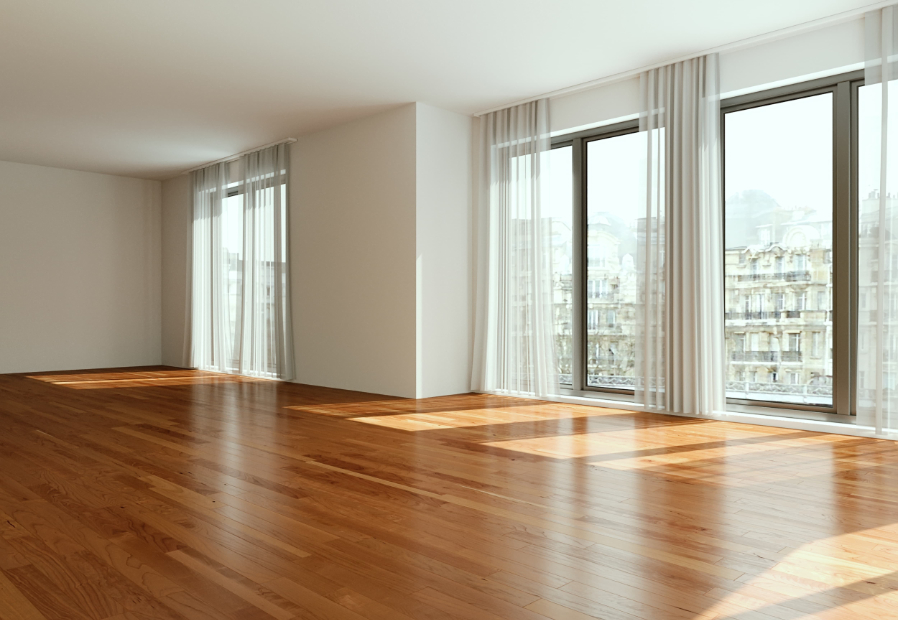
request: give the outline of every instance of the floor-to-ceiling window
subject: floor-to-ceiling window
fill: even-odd
[[[724,305],[725,371],[728,407],[802,412],[806,415],[854,413],[857,384],[865,379],[856,367],[856,347],[865,345],[856,324],[865,307],[871,307],[873,292],[858,291],[858,265],[872,260],[863,254],[864,209],[863,178],[858,179],[858,138],[863,139],[864,76],[856,73],[723,100],[721,120],[724,161],[722,185]],[[564,203],[572,215],[558,246],[565,259],[556,276],[557,335],[563,344],[562,384],[576,394],[600,393],[612,398],[632,398],[635,384],[636,333],[639,302],[637,246],[647,200],[640,189],[645,169],[645,144],[635,121],[555,138],[551,191],[556,195],[555,211]],[[898,293],[894,303],[898,317]]]
[[[722,106],[724,154],[724,270],[725,286],[726,390],[730,407],[762,407],[847,415],[855,412],[858,280],[856,175],[857,171],[857,91],[863,76],[854,73],[725,100]]]
[[[727,396],[746,400],[820,405],[831,409],[833,402],[833,183],[833,92],[734,109],[724,114],[725,150],[725,254],[724,259]]]
[[[585,212],[586,252],[584,305],[586,314],[585,349],[586,387],[617,390],[633,390],[635,381],[637,276],[636,267],[637,232],[640,219],[639,170],[637,165],[644,142],[636,132],[629,132],[596,138],[585,141]]]
[[[552,153],[552,191],[556,213],[569,213],[569,219],[556,218],[558,230],[556,255],[564,257],[556,262],[556,340],[563,345],[559,347],[560,384],[575,391],[606,392],[625,398],[634,393],[635,341],[637,297],[636,249],[640,218],[640,200],[639,182],[642,142],[634,122],[558,139]]]

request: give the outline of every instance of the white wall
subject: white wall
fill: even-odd
[[[0,162],[0,313],[0,373],[151,365],[160,363],[161,326],[160,321],[161,278],[160,273],[160,182],[6,162]]]
[[[191,207],[190,178],[187,174],[162,182],[162,261],[161,266],[164,285],[162,292],[162,364],[179,367],[187,363],[184,353],[184,343],[187,315],[186,303],[187,299],[187,249]]]
[[[726,97],[859,68],[864,59],[864,27],[862,17],[849,21],[721,53],[720,58],[721,94]],[[637,117],[639,110],[639,77],[630,77],[589,89],[551,98],[551,127],[553,134],[567,133],[603,124]]]
[[[470,388],[471,330],[471,273],[469,268],[471,253],[471,205],[472,195],[471,172],[471,118],[419,103],[417,107],[416,155],[417,165],[416,185],[417,349],[417,376],[416,393],[419,398],[467,392]]]
[[[471,158],[472,118],[421,104],[411,104],[300,138],[291,148],[290,217],[293,321],[298,383],[409,397],[427,397],[469,391],[470,381],[471,337]],[[179,177],[163,182],[163,358],[166,364],[182,365],[186,293],[186,230],[190,201],[188,177]]]
[[[298,382],[317,385],[411,397],[416,395],[415,233],[416,211],[416,106],[412,104],[300,138],[291,150],[291,254],[294,324]]]

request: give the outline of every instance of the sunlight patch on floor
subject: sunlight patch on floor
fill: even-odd
[[[173,371],[127,372],[87,374],[31,375],[27,378],[74,389],[97,389],[194,385],[209,384],[216,385],[220,384],[270,381],[267,379],[201,371],[177,370]]]
[[[719,601],[707,611],[727,618],[737,608],[763,614],[776,605],[797,610],[794,618],[866,618],[874,610],[882,614],[871,617],[898,618],[898,573],[894,569],[893,559],[876,554],[876,532],[893,527],[877,528],[823,538],[790,551],[774,566],[761,574],[747,579],[740,585],[731,589],[715,588],[706,595]],[[812,599],[815,607],[826,604],[828,609],[815,615],[798,612],[802,605],[789,603],[801,599]]]

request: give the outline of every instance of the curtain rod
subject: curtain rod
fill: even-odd
[[[814,30],[844,22],[863,16],[867,12],[894,5],[897,0],[884,0],[861,7],[829,16],[718,46],[677,58],[633,69],[548,92],[491,108],[473,115],[479,117],[501,110],[541,99],[576,93],[634,77],[643,72],[706,55],[750,47],[791,35]]]
[[[242,156],[274,146],[286,143],[294,143],[298,140],[294,138],[288,138],[243,151],[230,156],[209,162],[182,172],[181,175],[189,174],[191,172],[198,170],[217,164],[236,160]]]

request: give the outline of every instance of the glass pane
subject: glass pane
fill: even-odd
[[[229,332],[227,338],[234,343],[241,310],[243,261],[243,194],[237,194],[226,198],[222,202],[222,259],[224,269],[228,275],[228,308],[227,306]],[[232,359],[228,362],[230,369],[236,369],[236,359]],[[235,357],[238,353],[238,347],[234,346],[231,352]]]
[[[542,205],[544,216],[552,218],[554,321],[556,341],[556,350],[560,385],[572,386],[572,350],[573,346],[572,333],[573,292],[572,287],[572,259],[573,255],[572,216],[573,211],[572,194],[572,147],[567,146],[554,149],[548,153],[549,179]]]
[[[638,133],[587,142],[587,273],[585,294],[586,314],[586,356],[587,386],[632,390],[634,386],[637,279],[635,264],[638,219],[641,212],[639,194],[640,166],[645,140]]]
[[[725,324],[727,355],[727,395],[734,398],[787,403],[832,406],[833,343],[832,283],[833,167],[833,96],[829,93],[725,114]]]
[[[894,119],[898,118],[898,82],[891,81],[889,85],[886,148],[889,155],[886,177],[881,179],[882,131],[882,86],[878,84],[860,87],[858,95],[858,193],[859,204],[858,275],[858,355],[857,359],[858,415],[864,424],[873,422],[869,417],[875,404],[874,400],[877,381],[877,343],[881,341],[883,360],[882,387],[887,395],[897,387],[898,361],[898,270],[898,247],[895,242],[894,224],[898,206],[898,168],[891,159],[898,147],[898,124]],[[877,328],[877,287],[881,274],[885,285],[883,293],[883,327],[881,335]],[[880,259],[880,215],[885,218],[883,255]],[[884,191],[885,201],[879,201]]]

